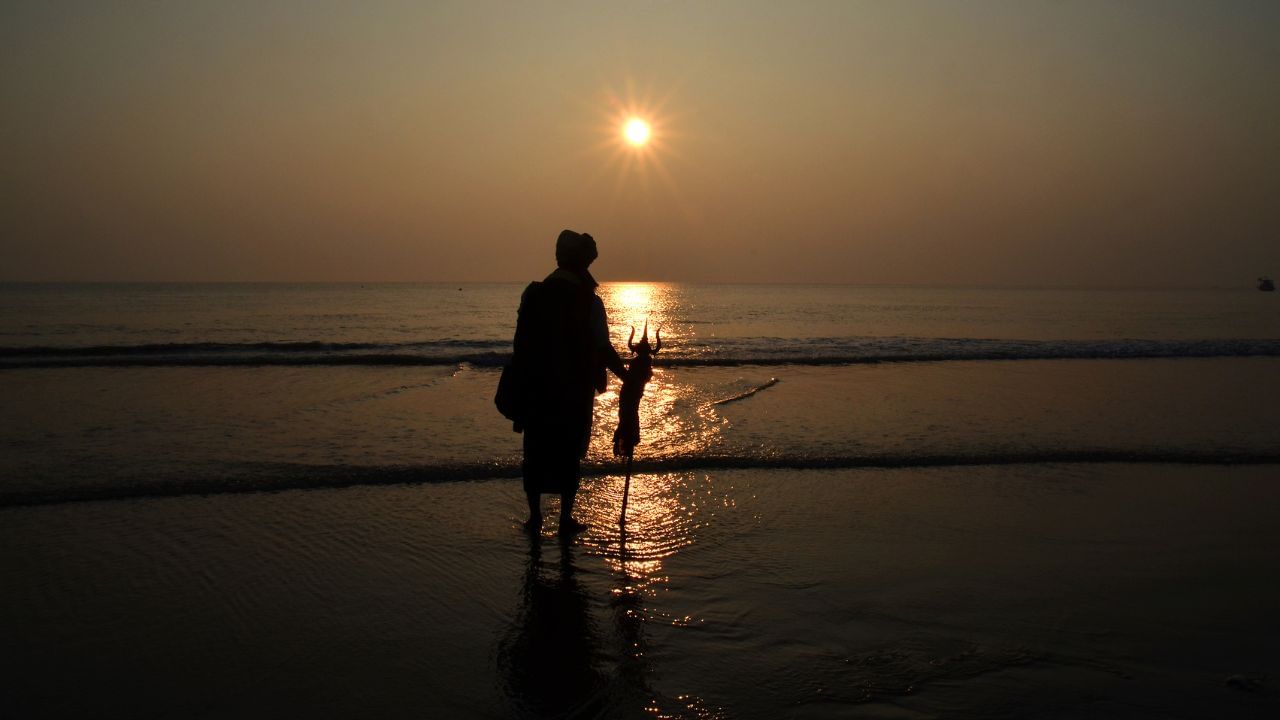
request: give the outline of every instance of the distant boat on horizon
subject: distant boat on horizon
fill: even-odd
[[[1261,291],[1271,292],[1275,290],[1275,285],[1272,279],[1269,277],[1264,276],[1259,278],[1257,288]]]

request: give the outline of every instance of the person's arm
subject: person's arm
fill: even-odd
[[[626,366],[609,339],[607,318],[603,303],[599,298],[595,297],[592,306],[592,330],[593,340],[597,350],[603,359],[606,367],[620,379],[625,381],[628,373]]]
[[[517,319],[516,328],[513,340],[512,357],[512,364],[522,364],[527,361],[528,350],[531,340],[529,336],[529,318],[531,302],[530,297],[534,294],[536,283],[530,283],[521,294],[520,302],[517,312]]]
[[[628,371],[624,362],[620,357],[611,343],[607,342],[601,349],[606,367],[616,375],[621,380],[626,381]]]

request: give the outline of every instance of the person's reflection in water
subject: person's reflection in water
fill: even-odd
[[[506,681],[505,689],[519,714],[536,717],[597,717],[603,710],[607,681],[599,669],[595,638],[589,612],[589,598],[576,576],[571,545],[561,544],[559,566],[543,562],[540,540],[532,537],[518,618],[499,648],[499,664]]]

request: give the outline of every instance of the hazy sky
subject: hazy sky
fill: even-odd
[[[563,226],[593,233],[600,244],[599,279],[886,283],[1232,285],[1280,272],[1280,2],[689,2],[561,3],[291,2],[41,2],[0,5],[0,280],[528,280],[551,269],[554,238]],[[654,140],[640,152],[621,144],[621,114],[629,109],[653,122]]]

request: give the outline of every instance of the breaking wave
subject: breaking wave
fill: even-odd
[[[721,406],[749,398],[764,390],[772,387],[778,383],[779,379],[775,377],[765,382],[746,391],[730,397],[713,402],[712,405]]]
[[[762,365],[841,365],[875,363],[1010,360],[1196,358],[1280,356],[1280,340],[1256,339],[1210,340],[1100,340],[1096,341],[921,338],[812,338],[798,339],[761,337],[726,340],[710,339],[666,349],[655,365],[671,367]],[[57,347],[0,347],[0,369],[114,366],[418,366],[467,364],[479,367],[501,367],[509,357],[510,341],[450,339],[408,343],[263,342],[259,343],[178,343]]]
[[[363,486],[408,485],[519,478],[522,472],[518,460],[490,463],[380,465],[327,465],[296,463],[239,463],[202,474],[198,469],[179,478],[156,475],[128,479],[112,478],[110,484],[42,489],[15,489],[0,491],[0,507],[43,505],[75,502],[294,490],[315,490]],[[1138,451],[1096,449],[1080,450],[971,453],[895,454],[813,456],[805,455],[707,455],[662,457],[635,460],[633,474],[700,471],[765,470],[879,469],[995,465],[1128,463],[1226,465],[1280,464],[1280,451],[1244,452],[1175,449]],[[588,477],[622,474],[620,463],[585,462],[582,473]]]

